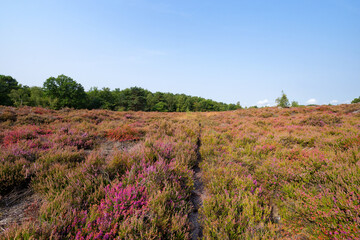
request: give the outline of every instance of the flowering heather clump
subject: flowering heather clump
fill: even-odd
[[[154,147],[159,155],[160,155],[160,157],[167,160],[170,160],[175,157],[174,156],[173,149],[174,151],[174,144],[170,142],[157,141],[154,143]]]
[[[82,132],[78,130],[76,130],[65,128],[61,128],[59,132],[55,135],[53,136],[52,140],[56,143],[61,147],[70,146],[74,146],[78,148],[79,149],[83,149],[87,150],[92,148],[94,144],[94,137],[86,132]]]
[[[139,140],[140,138],[140,132],[135,129],[127,125],[124,125],[111,130],[108,130],[107,135],[107,137],[113,140],[120,141],[120,142],[124,141],[128,141]]]
[[[302,121],[301,120],[301,124],[314,126],[318,126],[322,127],[326,125],[326,124],[331,125],[339,124],[342,122],[340,117],[336,116],[326,115],[315,116],[317,115],[313,116],[311,116]]]
[[[47,129],[42,129],[38,127],[33,126],[29,126],[23,127],[19,127],[14,130],[6,132],[4,137],[3,140],[3,145],[7,146],[18,142],[22,140],[30,140],[38,138],[42,136],[45,136],[52,133],[52,131]]]
[[[129,185],[125,187],[122,183],[118,183],[110,185],[105,189],[106,195],[99,205],[94,205],[89,212],[85,211],[82,211],[75,215],[75,217],[71,225],[66,228],[69,233],[68,237],[78,239],[113,239],[117,237],[124,238],[128,234],[130,234],[134,231],[139,231],[139,229],[131,229],[137,226],[132,226],[125,220],[130,219],[135,219],[144,218],[146,213],[148,210],[148,196],[144,186],[134,185],[136,186]]]

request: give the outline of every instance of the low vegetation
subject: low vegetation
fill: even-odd
[[[117,112],[105,110],[54,110],[37,107],[0,107],[0,239],[191,239],[195,231],[205,239],[356,239],[360,234],[360,108],[358,104],[349,105],[281,108],[241,109],[229,112],[186,113],[126,112]],[[11,212],[20,203],[25,215],[21,217]],[[199,212],[196,216],[199,227],[194,226],[191,212],[195,209]],[[195,193],[199,195],[200,205],[196,206],[191,202]],[[197,172],[195,185],[194,171],[195,167]]]

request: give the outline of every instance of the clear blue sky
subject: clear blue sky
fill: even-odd
[[[92,86],[124,89],[135,85],[153,91],[183,93],[229,103],[239,102],[244,106],[273,104],[276,97],[280,96],[283,89],[290,99],[304,104],[311,103],[323,104],[347,102],[360,95],[360,0],[223,0],[122,0],[114,1],[46,0],[42,1],[0,0],[0,74],[11,75],[21,83],[30,86],[41,86],[47,78],[64,74],[82,84],[87,91]]]

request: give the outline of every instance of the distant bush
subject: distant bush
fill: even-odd
[[[353,99],[351,103],[360,103],[360,97]]]
[[[300,106],[298,102],[296,101],[292,101],[291,103],[291,107],[299,107]]]

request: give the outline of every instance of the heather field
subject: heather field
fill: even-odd
[[[193,113],[118,112],[103,110],[52,110],[34,107],[0,107],[0,239],[360,239],[360,104],[349,105],[282,108],[240,109],[236,111]]]

